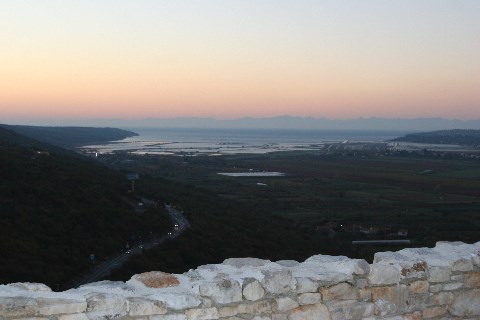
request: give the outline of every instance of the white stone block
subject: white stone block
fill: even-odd
[[[254,301],[261,299],[265,296],[265,291],[258,280],[253,280],[253,281],[246,283],[244,281],[243,291],[243,295],[247,300]]]
[[[370,284],[376,286],[381,285],[385,285],[398,284],[400,281],[400,270],[396,267],[391,265],[381,264],[373,264],[370,268],[370,272],[368,276],[368,280]]]
[[[318,291],[319,286],[318,282],[306,277],[297,277],[296,280],[296,287],[295,291],[298,293],[313,293]]]
[[[86,314],[89,320],[98,320],[108,318],[117,318],[125,316],[127,312],[127,304],[126,299],[122,296],[110,294],[100,293],[92,293],[86,296],[87,303],[87,307]]]
[[[86,300],[76,300],[70,299],[50,298],[51,299],[44,298],[37,298],[38,307],[38,311],[40,315],[70,314],[82,313],[86,311],[87,307],[87,303]]]
[[[281,298],[276,298],[275,301],[274,312],[285,312],[293,309],[298,307],[299,305],[297,302],[292,299],[288,297],[279,297]]]
[[[222,279],[220,280],[212,281],[201,283],[199,288],[200,292],[200,295],[210,298],[217,303],[221,304],[225,304],[242,301],[242,290],[239,282],[231,279]]]
[[[150,300],[145,298],[132,297],[127,299],[128,307],[128,312],[129,316],[142,316],[159,314],[163,314],[167,313],[167,309],[164,303],[159,301]]]
[[[316,304],[321,302],[321,297],[320,293],[302,293],[297,296],[297,300],[300,305]]]
[[[213,307],[214,308],[208,308],[190,309],[185,311],[185,314],[188,320],[206,320],[219,319],[219,314],[217,308]]]
[[[268,293],[275,294],[279,294],[286,293],[292,290],[293,281],[292,274],[290,270],[275,270],[273,271],[267,270],[262,271],[264,278],[262,281],[262,285]]]

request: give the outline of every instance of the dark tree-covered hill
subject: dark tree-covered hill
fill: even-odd
[[[62,288],[66,282],[88,269],[91,264],[89,257],[93,253],[98,261],[125,248],[125,244],[154,233],[163,233],[170,228],[170,221],[161,208],[153,208],[137,214],[125,199],[133,197],[127,193],[128,183],[124,174],[101,166],[95,161],[72,156],[68,153],[0,127],[0,283],[21,282],[43,282],[55,288]]]
[[[39,141],[45,142],[49,144],[66,148],[70,148],[88,144],[101,143],[110,141],[119,140],[129,137],[139,135],[130,131],[114,128],[103,128],[81,127],[53,127],[33,126],[11,125],[6,125],[0,124],[0,127],[12,130],[21,135],[32,138]]]
[[[480,146],[480,130],[467,130],[455,129],[453,130],[445,130],[429,132],[414,133],[405,135],[405,136],[394,139],[391,141],[408,142],[420,143],[439,144],[450,144],[454,145],[475,146]]]

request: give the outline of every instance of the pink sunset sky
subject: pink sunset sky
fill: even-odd
[[[184,0],[180,1],[136,0],[71,1],[67,0],[16,0],[0,2],[0,119],[85,117],[90,118],[123,118],[127,119],[195,116],[220,118],[263,117],[282,115],[321,117],[340,119],[363,117],[440,117],[460,119],[480,119],[480,0],[408,0],[396,1],[374,0],[298,0]]]

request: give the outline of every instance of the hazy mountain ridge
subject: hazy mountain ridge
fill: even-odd
[[[466,145],[464,146],[480,146],[480,130],[467,130],[456,129],[452,130],[442,130],[430,132],[425,132],[408,134],[402,137],[397,138],[392,140],[392,141],[420,143],[441,144]]]
[[[134,132],[115,128],[104,128],[82,127],[54,127],[34,126],[12,125],[6,125],[0,124],[0,127],[14,131],[20,135],[32,138],[36,140],[60,147],[69,148],[88,144],[99,143],[123,139],[129,137],[139,135]],[[23,139],[17,136],[16,139]]]
[[[74,119],[50,120],[46,119],[42,120],[32,120],[28,123],[47,125],[62,123],[62,125],[85,126],[110,126],[124,128],[146,127],[183,128],[233,128],[256,129],[260,128],[265,129],[300,129],[323,130],[383,130],[387,131],[394,130],[415,132],[416,131],[458,129],[480,129],[480,119],[472,120],[445,119],[443,118],[415,118],[411,119],[401,118],[381,118],[377,117],[340,120],[321,118],[290,116],[282,116],[257,118],[249,117],[225,120],[205,117],[185,117],[163,118],[129,119]]]

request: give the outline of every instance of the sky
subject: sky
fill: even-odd
[[[480,0],[464,0],[224,0],[16,0],[0,2],[0,121],[42,118],[107,118],[130,119],[184,117],[213,117],[219,119],[231,119],[241,117],[267,117],[283,115],[348,119],[362,117],[410,118],[423,117],[441,117],[453,119],[480,119]]]

